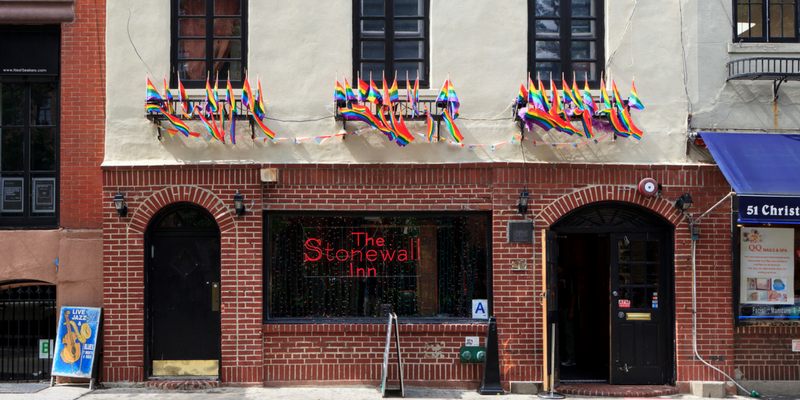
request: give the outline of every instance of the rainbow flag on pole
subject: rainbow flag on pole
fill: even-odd
[[[445,123],[453,138],[457,143],[461,143],[464,138],[461,134],[452,117],[446,108],[443,113],[444,119],[445,119]]]
[[[639,98],[634,84],[634,80],[632,77],[631,88],[631,92],[628,99],[627,103],[628,107],[629,107],[638,111],[643,111],[644,107]]]
[[[152,83],[149,79],[149,77],[146,77],[146,101],[162,101],[164,100],[160,95]]]

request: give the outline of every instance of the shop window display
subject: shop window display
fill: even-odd
[[[401,317],[454,318],[471,318],[472,300],[488,299],[488,215],[461,214],[441,216],[391,216],[269,215],[265,279],[266,319],[295,318],[360,318],[380,317],[385,304]]]

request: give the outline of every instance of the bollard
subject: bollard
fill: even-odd
[[[485,344],[486,350],[483,366],[483,371],[481,383],[479,387],[478,392],[483,395],[495,395],[506,394],[502,388],[500,378],[499,354],[497,330],[497,326],[495,317],[490,317],[488,321],[488,330]]]

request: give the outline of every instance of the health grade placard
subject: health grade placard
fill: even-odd
[[[96,353],[96,347],[102,308],[86,307],[63,306],[60,311],[55,351],[53,355],[53,365],[51,375],[91,379],[93,365]]]
[[[742,227],[740,237],[741,303],[756,304],[772,304],[777,305],[794,304],[794,264],[793,260],[794,240],[794,229],[778,228]]]

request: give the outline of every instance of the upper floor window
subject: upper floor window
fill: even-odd
[[[213,81],[218,73],[221,79],[225,79],[229,76],[232,83],[242,83],[246,64],[247,44],[247,0],[242,0],[172,0],[171,83],[173,87],[177,86],[176,73],[180,75],[181,81],[186,88],[203,88],[208,75]]]
[[[23,77],[3,76],[0,81],[0,226],[23,226],[52,227],[57,224],[56,214],[58,202],[57,190],[58,162],[58,136],[59,104],[57,77]]]
[[[428,80],[429,56],[429,0],[354,0],[354,36],[353,53],[354,77],[360,72],[360,77],[366,81],[372,75],[373,79],[378,80],[385,76],[390,85],[396,74],[399,86],[404,88],[406,76],[412,82],[419,76],[420,87],[430,87]]]
[[[749,42],[798,42],[797,22],[798,18],[797,7],[797,0],[734,0],[734,38],[736,42],[742,41]]]
[[[600,75],[604,68],[603,35],[603,0],[528,0],[529,57],[528,64],[533,79],[539,73],[543,79],[552,79],[560,83],[563,74],[570,83],[574,74],[580,81],[587,77],[592,87],[599,87]]]

